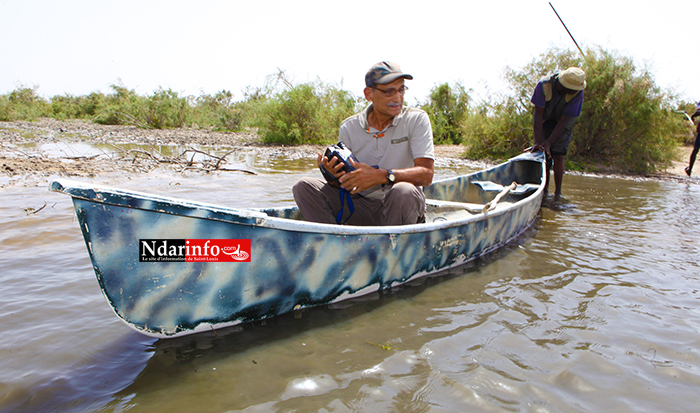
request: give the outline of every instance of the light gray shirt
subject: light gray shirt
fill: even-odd
[[[426,112],[418,108],[404,107],[401,113],[395,117],[390,125],[381,132],[369,126],[367,117],[373,109],[371,103],[365,110],[344,120],[340,127],[339,134],[339,141],[344,143],[350,149],[360,162],[384,169],[401,169],[415,166],[414,159],[419,158],[434,158],[434,150],[432,129],[430,121]],[[385,188],[380,185],[362,192],[362,195],[374,198],[383,198]]]

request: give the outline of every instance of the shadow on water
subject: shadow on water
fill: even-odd
[[[550,209],[558,212],[575,209],[577,206],[569,201],[563,197],[555,200],[552,196],[545,198],[542,202],[541,207]]]
[[[236,358],[245,359],[239,363],[252,367],[261,362],[254,357],[255,349],[284,344],[289,340],[316,333],[328,327],[335,328],[345,325],[352,320],[372,313],[397,301],[410,300],[417,297],[430,288],[460,277],[482,277],[479,270],[505,257],[530,240],[536,233],[541,222],[538,217],[534,224],[504,247],[457,267],[414,280],[408,283],[333,304],[303,309],[261,321],[251,322],[210,332],[206,332],[175,338],[158,340],[147,351],[153,353],[143,369],[128,387],[115,394],[108,408],[117,410],[126,409],[142,397],[172,388],[177,383],[207,370],[225,360]],[[481,285],[489,279],[476,283]]]
[[[48,378],[38,383],[26,394],[15,394],[5,398],[6,403],[0,411],[37,412],[76,411],[97,411],[112,399],[113,395],[131,384],[143,369],[152,354],[152,339],[135,332],[130,332],[94,354],[90,354],[83,359],[55,377]],[[14,399],[14,403],[7,400]]]
[[[468,264],[397,287],[332,305],[308,309],[259,322],[168,340],[156,340],[128,330],[109,314],[83,321],[75,311],[67,313],[87,332],[80,336],[64,325],[64,335],[75,342],[76,360],[39,367],[40,352],[30,353],[9,389],[0,388],[0,411],[236,411],[344,411],[428,411],[440,405],[445,411],[526,411],[537,407],[557,411],[662,411],[668,394],[673,394],[675,411],[692,411],[697,399],[697,303],[699,186],[572,176],[565,189],[571,209],[545,203],[535,224],[508,245]],[[221,202],[221,186],[236,188],[258,186],[260,181],[247,176],[207,181],[206,201]],[[263,177],[279,187],[287,187],[292,175],[278,174]],[[449,398],[464,395],[463,390],[479,395],[473,401]],[[288,201],[281,192],[270,191],[272,202]],[[65,319],[57,315],[42,324],[54,326]],[[253,205],[267,199],[235,199]],[[398,349],[389,352],[369,341]],[[181,188],[179,194],[201,196]],[[320,387],[310,391],[309,383]]]
[[[120,337],[95,353],[87,355],[58,376],[45,379],[24,394],[14,394],[4,400],[3,411],[69,411],[126,410],[141,398],[170,387],[179,380],[205,369],[209,365],[229,358],[244,357],[246,352],[258,348],[283,343],[287,340],[335,325],[340,325],[401,300],[411,300],[432,287],[460,277],[479,277],[479,270],[506,256],[532,238],[539,226],[539,218],[527,230],[504,247],[462,265],[391,288],[333,304],[309,308],[267,319],[209,332],[205,332],[177,338],[156,340],[133,331]],[[252,358],[249,363],[253,366],[259,362]]]
[[[9,399],[3,398],[1,411],[71,411],[120,410],[168,387],[179,388],[172,384],[180,380],[192,380],[195,373],[218,361],[237,358],[255,366],[260,357],[247,358],[249,352],[261,347],[282,346],[290,340],[297,340],[301,337],[318,334],[325,328],[346,324],[352,320],[373,312],[401,300],[410,301],[432,287],[460,277],[481,277],[478,270],[506,256],[533,237],[541,223],[539,218],[525,232],[505,246],[484,256],[458,267],[412,281],[406,284],[335,304],[307,309],[269,319],[196,335],[158,341],[135,332],[117,333],[118,339],[105,339],[99,349],[83,355],[53,376],[38,380],[31,388],[18,386]],[[296,161],[284,163],[286,168],[297,168]],[[475,284],[478,290],[484,280]]]

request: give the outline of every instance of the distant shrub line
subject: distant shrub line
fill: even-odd
[[[100,124],[123,125],[132,125],[144,128],[164,129],[198,125],[218,130],[236,130],[240,128],[242,119],[240,111],[232,100],[232,92],[222,91],[213,96],[206,95],[195,98],[180,96],[176,91],[159,89],[149,96],[141,96],[121,85],[111,85],[113,93],[109,94],[94,92],[86,96],[75,96],[71,95],[55,96],[48,101],[38,96],[33,88],[22,87],[6,95],[0,95],[0,121],[23,120],[34,120],[41,117],[51,117],[59,120],[74,119],[86,119]]]
[[[504,159],[521,152],[532,144],[532,105],[529,101],[537,81],[548,74],[574,66],[585,68],[587,78],[582,115],[577,119],[567,159],[574,168],[574,163],[604,165],[621,171],[648,173],[667,167],[675,157],[679,144],[692,142],[691,126],[682,113],[695,111],[694,102],[682,102],[670,92],[663,91],[655,84],[652,74],[645,68],[637,68],[631,59],[601,49],[587,50],[585,60],[579,53],[555,48],[540,56],[520,70],[506,68],[505,77],[511,88],[511,95],[495,96],[486,101],[473,104],[461,84],[451,87],[446,84],[434,88],[428,101],[423,107],[431,117],[436,143],[464,144],[467,156],[474,159],[489,158],[496,160]]]
[[[532,106],[529,101],[534,86],[543,75],[572,66],[585,68],[587,76],[583,113],[577,121],[568,158],[571,162],[603,163],[620,170],[646,173],[665,167],[674,159],[677,146],[692,139],[687,121],[678,112],[694,111],[694,103],[683,101],[656,86],[652,75],[645,69],[637,69],[631,59],[601,49],[587,50],[585,59],[571,51],[553,48],[520,70],[506,68],[505,77],[512,91],[507,95],[494,95],[485,101],[473,102],[463,84],[445,84],[435,86],[421,107],[431,116],[435,144],[462,144],[469,158],[504,159],[519,153],[532,142]],[[343,119],[362,109],[366,102],[347,91],[319,82],[291,85],[281,72],[271,77],[263,88],[247,88],[243,100],[234,101],[232,92],[223,90],[213,95],[183,96],[170,89],[159,89],[149,96],[141,96],[122,85],[112,85],[110,94],[95,92],[85,96],[63,95],[45,99],[37,95],[35,88],[21,87],[0,97],[0,121],[30,120],[48,116],[59,120],[84,119],[101,124],[126,125],[159,129],[187,127],[204,128],[220,131],[237,131],[249,127],[257,128],[263,142],[282,144],[326,144],[336,141],[338,128]]]

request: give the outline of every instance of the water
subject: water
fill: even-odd
[[[0,229],[0,411],[259,412],[323,411],[402,412],[590,412],[594,411],[671,412],[695,411],[700,400],[700,272],[697,265],[700,242],[700,185],[566,175],[563,205],[543,209],[533,227],[507,247],[458,269],[399,288],[350,301],[220,331],[159,341],[136,333],[116,318],[100,293],[68,196],[47,192],[45,183],[13,182],[1,190]],[[251,159],[241,160],[260,174],[177,175],[163,171],[137,176],[101,176],[91,182],[239,207],[292,204],[290,185],[301,176],[317,174],[309,160]],[[465,168],[442,166],[438,178],[465,172]]]

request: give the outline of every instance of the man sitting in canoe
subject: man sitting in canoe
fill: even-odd
[[[425,221],[425,197],[420,187],[431,185],[434,172],[434,151],[432,130],[428,114],[422,110],[403,106],[405,92],[408,88],[404,85],[405,79],[414,79],[411,75],[403,73],[397,63],[381,62],[372,66],[365,76],[364,96],[371,103],[365,110],[346,119],[340,126],[339,139],[354,155],[359,162],[347,158],[353,170],[348,172],[344,168],[345,164],[335,156],[330,159],[320,153],[318,157],[318,164],[337,179],[302,178],[293,186],[295,200],[306,220],[320,223],[374,226],[415,224]]]

